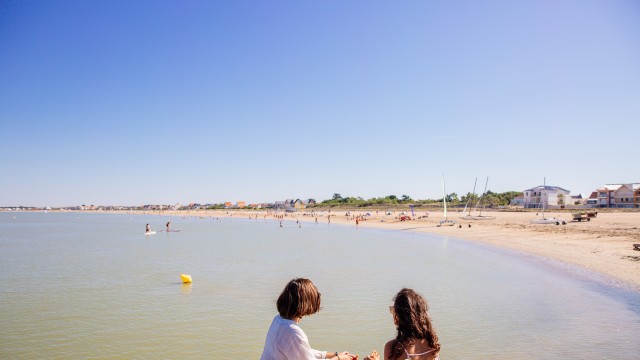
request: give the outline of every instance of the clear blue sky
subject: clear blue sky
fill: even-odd
[[[522,190],[541,184],[545,175],[548,183],[586,194],[603,183],[640,181],[640,2],[632,0],[516,1],[18,1],[3,0],[0,9],[0,206],[61,206],[83,204],[207,203],[229,201],[267,202],[291,197],[327,199],[334,193],[366,197],[406,194],[419,199],[441,197],[441,172],[447,175],[447,192],[471,192],[474,178],[489,176],[492,191]]]

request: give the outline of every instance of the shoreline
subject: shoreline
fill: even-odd
[[[305,223],[318,221],[325,224],[329,222],[343,225],[399,231],[407,231],[447,236],[467,241],[487,244],[558,261],[600,274],[640,292],[640,252],[633,250],[633,243],[640,243],[640,212],[601,212],[589,222],[571,222],[571,213],[546,212],[547,217],[556,217],[564,220],[567,225],[538,225],[529,223],[536,218],[535,212],[484,211],[485,216],[496,216],[491,220],[469,220],[461,219],[462,212],[448,212],[448,219],[457,221],[455,226],[436,227],[443,214],[438,211],[416,211],[416,220],[399,221],[402,211],[362,210],[320,210],[310,209],[291,213],[254,210],[234,210],[182,210],[142,211],[73,211],[88,213],[142,214],[148,215],[233,218],[248,219],[263,219],[286,223],[298,221]],[[355,218],[359,219],[357,226]]]

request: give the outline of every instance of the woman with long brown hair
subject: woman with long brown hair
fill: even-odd
[[[438,360],[438,354],[440,350],[440,346],[437,335],[433,327],[427,312],[428,308],[428,304],[422,296],[411,289],[404,288],[398,292],[394,298],[394,304],[390,307],[390,311],[393,316],[397,331],[396,338],[386,343],[384,350],[384,360]],[[365,358],[365,360],[380,360],[374,350],[373,354]]]

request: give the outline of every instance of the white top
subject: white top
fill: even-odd
[[[326,356],[326,351],[320,351],[312,349],[309,344],[307,336],[301,328],[292,320],[283,319],[280,315],[276,315],[272,322],[267,335],[262,355],[260,360],[307,360],[324,359]]]

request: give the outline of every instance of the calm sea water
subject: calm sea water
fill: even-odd
[[[314,348],[335,351],[348,350],[363,355],[382,347],[395,333],[388,307],[394,294],[402,287],[411,287],[428,297],[430,312],[442,344],[442,359],[521,359],[544,358],[581,359],[591,358],[640,359],[640,295],[636,292],[618,289],[548,262],[510,252],[443,237],[322,224],[285,223],[282,229],[273,221],[186,218],[134,215],[55,213],[0,213],[0,359],[89,358],[259,359],[269,324],[276,313],[275,301],[286,282],[294,277],[310,277],[322,292],[322,311],[300,322]],[[159,231],[169,219],[180,232],[143,235],[146,222]],[[189,286],[180,283],[179,273],[191,274],[194,282]]]

